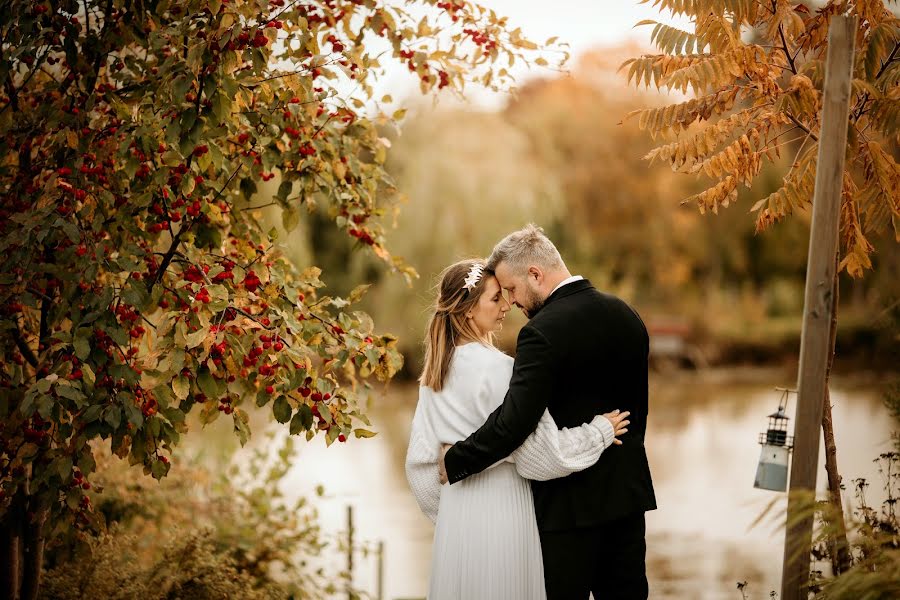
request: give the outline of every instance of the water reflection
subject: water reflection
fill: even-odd
[[[759,451],[757,436],[766,426],[766,416],[777,407],[778,396],[771,388],[790,384],[790,373],[753,371],[749,379],[732,372],[715,372],[712,377],[656,375],[651,379],[651,411],[646,441],[660,509],[648,514],[648,573],[654,598],[734,599],[736,581],[748,580],[753,597],[768,597],[768,591],[777,589],[781,570],[782,534],[771,521],[750,530],[751,524],[777,494],[752,488]],[[324,484],[328,495],[319,503],[323,529],[337,532],[345,527],[346,505],[354,505],[358,539],[386,541],[384,598],[424,598],[431,555],[432,524],[420,513],[406,485],[403,463],[417,392],[413,386],[395,386],[373,404],[369,413],[378,436],[369,440],[354,440],[325,449],[323,439],[299,445],[295,466],[287,476],[284,491],[288,499],[311,494],[317,485]],[[848,484],[857,476],[871,479],[873,493],[880,484],[873,458],[891,448],[891,423],[876,384],[835,380],[832,391],[839,468]],[[355,582],[364,589],[375,591],[375,561],[358,560]],[[821,490],[826,483],[823,466],[818,479]],[[848,485],[845,507],[851,499],[852,485]],[[795,407],[791,403],[787,413],[793,417]],[[263,436],[253,436],[258,444]]]

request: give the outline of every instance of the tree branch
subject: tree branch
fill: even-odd
[[[797,72],[795,62],[788,49],[786,39],[784,35],[783,28],[780,24],[779,26],[779,34],[781,39],[782,45],[782,49],[790,65],[790,69],[796,76]]]
[[[189,231],[200,218],[198,214],[198,217],[192,219],[189,225],[183,226],[174,237],[171,245],[164,256],[158,269],[155,277],[147,280],[147,289],[148,293],[152,292],[153,287],[162,280],[163,276],[175,255],[181,242],[182,235],[187,231]],[[210,201],[213,202],[221,195],[241,169],[243,165],[240,163],[224,185]]]
[[[38,360],[25,339],[23,337],[17,321],[16,322],[16,327],[12,332],[15,343],[19,350],[30,365],[36,369],[38,368]]]
[[[883,74],[886,69],[894,59],[900,47],[900,42],[896,42],[894,47],[891,53],[882,65],[874,78],[875,81]],[[866,92],[863,97],[855,114],[851,119],[856,123],[866,111],[866,104],[869,99],[869,92]]]
[[[786,112],[786,116],[799,128],[805,132],[815,141],[818,142],[818,137],[810,131],[810,129],[791,114]]]

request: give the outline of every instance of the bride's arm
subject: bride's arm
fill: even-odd
[[[545,410],[540,420],[537,428],[511,456],[515,463],[519,474],[528,479],[543,481],[563,477],[592,466],[606,449],[614,443],[615,431],[612,423],[604,415],[598,415],[590,422],[578,427],[558,429],[549,412]]]
[[[425,409],[421,404],[423,399],[420,391],[420,402],[413,420],[411,434],[405,462],[405,471],[410,488],[421,510],[432,522],[436,522],[440,497],[440,484],[438,468],[438,460],[440,449],[440,444],[436,437],[427,425],[422,413]]]

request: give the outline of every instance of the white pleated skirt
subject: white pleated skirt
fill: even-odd
[[[428,600],[546,600],[539,534],[536,523],[532,494],[529,483],[517,473],[513,464],[505,462],[455,484],[442,486],[433,550]]]

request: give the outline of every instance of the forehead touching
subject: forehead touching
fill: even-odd
[[[485,296],[491,297],[497,294],[500,290],[500,285],[496,277],[492,275],[486,275],[485,280],[485,286],[482,294]]]
[[[498,264],[495,270],[496,277],[502,287],[508,289],[515,288],[522,278],[521,275],[517,273],[515,268],[508,263],[504,261]]]

